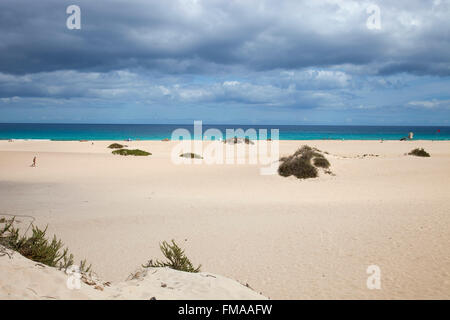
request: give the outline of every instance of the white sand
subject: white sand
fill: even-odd
[[[17,253],[0,247],[0,299],[141,299],[148,300],[152,298],[159,300],[166,299],[210,300],[215,299],[243,299],[247,300],[258,299],[267,299],[235,281],[216,275],[208,273],[190,273],[177,271],[166,268],[159,268],[143,269],[134,279],[117,283],[105,284],[94,277],[94,281],[86,275],[79,280],[79,287],[74,287],[77,280],[71,281],[70,276],[63,271],[36,263],[23,257]]]
[[[40,227],[49,224],[49,231],[61,237],[78,259],[87,258],[102,279],[119,284],[141,264],[152,258],[160,258],[159,241],[174,239],[184,248],[193,262],[202,264],[202,270],[235,279],[274,299],[346,298],[373,299],[450,298],[450,142],[416,141],[408,142],[388,141],[281,141],[281,155],[290,154],[304,143],[332,153],[328,157],[336,176],[324,175],[317,179],[305,180],[259,175],[259,165],[173,165],[170,160],[170,153],[175,142],[130,142],[128,146],[153,152],[148,158],[112,156],[106,146],[111,142],[91,142],[0,141],[0,214],[30,215]],[[381,290],[368,290],[366,268],[373,263],[381,268]],[[403,155],[416,147],[423,147],[432,154],[432,158],[420,158]],[[37,168],[29,168],[34,154],[38,157]],[[379,154],[379,157],[358,157],[364,154]],[[25,226],[30,219],[23,216],[22,222]]]

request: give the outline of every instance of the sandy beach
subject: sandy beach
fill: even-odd
[[[276,175],[260,175],[260,165],[251,164],[211,165],[174,165],[169,157],[176,142],[146,141],[123,142],[131,148],[138,148],[153,153],[149,157],[116,156],[107,147],[112,141],[30,141],[0,141],[0,215],[17,215],[24,227],[33,220],[36,225],[49,227],[49,233],[61,238],[78,259],[86,258],[102,279],[116,283],[123,281],[138,267],[151,258],[160,258],[159,242],[174,239],[183,246],[193,263],[202,265],[202,270],[249,284],[255,291],[273,299],[450,299],[450,141],[280,141],[280,155],[288,155],[305,144],[327,151],[333,175],[321,174],[319,178],[304,180]],[[366,268],[375,264],[381,269],[381,290],[368,290]],[[425,148],[431,155],[430,159],[404,155],[418,147]],[[33,156],[37,156],[37,168],[30,167]]]

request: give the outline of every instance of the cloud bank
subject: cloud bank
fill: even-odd
[[[212,122],[316,123],[415,124],[449,123],[450,33],[450,0],[361,1],[352,0],[296,1],[254,0],[244,1],[222,0],[181,0],[159,1],[137,0],[120,1],[2,0],[0,7],[0,112],[4,121],[150,122],[189,121],[194,118]],[[69,30],[66,26],[66,8],[73,3],[81,8],[81,30]],[[380,29],[369,29],[366,24],[370,4],[380,7]]]

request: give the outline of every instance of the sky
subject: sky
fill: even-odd
[[[212,124],[401,125],[450,125],[450,0],[375,0],[371,1],[335,0],[157,0],[68,0],[0,0],[0,123],[192,123],[195,119]],[[66,10],[71,4],[80,7],[80,29],[68,29],[67,20],[74,22]]]

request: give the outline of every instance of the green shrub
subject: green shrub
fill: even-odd
[[[28,237],[27,235],[19,236],[19,229],[13,227],[14,219],[13,219],[0,230],[0,245],[18,252],[23,256],[33,261],[52,267],[57,267],[61,269],[66,269],[75,263],[74,262],[73,254],[69,254],[67,247],[63,249],[63,242],[54,236],[50,242],[46,237],[47,227],[43,230],[42,230],[32,224],[32,235]],[[82,260],[80,266],[80,271],[85,274],[91,270],[91,265],[87,266],[86,260]]]
[[[318,176],[318,172],[317,168],[329,169],[330,165],[329,161],[322,155],[320,150],[305,145],[298,149],[293,155],[286,157],[281,158],[280,161],[281,162],[278,169],[278,173],[283,177],[287,177],[292,175],[300,179],[314,178]]]
[[[147,156],[152,154],[150,153],[142,150],[136,149],[131,150],[129,149],[118,149],[120,150],[116,150],[112,151],[113,154],[126,156],[130,155],[137,156]]]
[[[184,253],[184,251],[178,246],[174,240],[172,240],[172,245],[165,241],[161,245],[160,243],[160,248],[167,261],[162,261],[156,260],[154,263],[153,260],[149,260],[147,264],[142,266],[145,268],[158,267],[168,267],[172,269],[181,271],[190,272],[196,273],[200,271],[201,265],[199,265],[196,269]]]
[[[117,143],[113,143],[112,145],[111,143],[108,147],[108,148],[113,149],[119,149],[124,148],[124,145]]]
[[[194,153],[184,153],[179,156],[181,157],[194,159],[203,159],[203,157]]]
[[[407,155],[412,155],[422,157],[430,157],[430,154],[427,152],[422,148],[417,148],[413,150]]]

